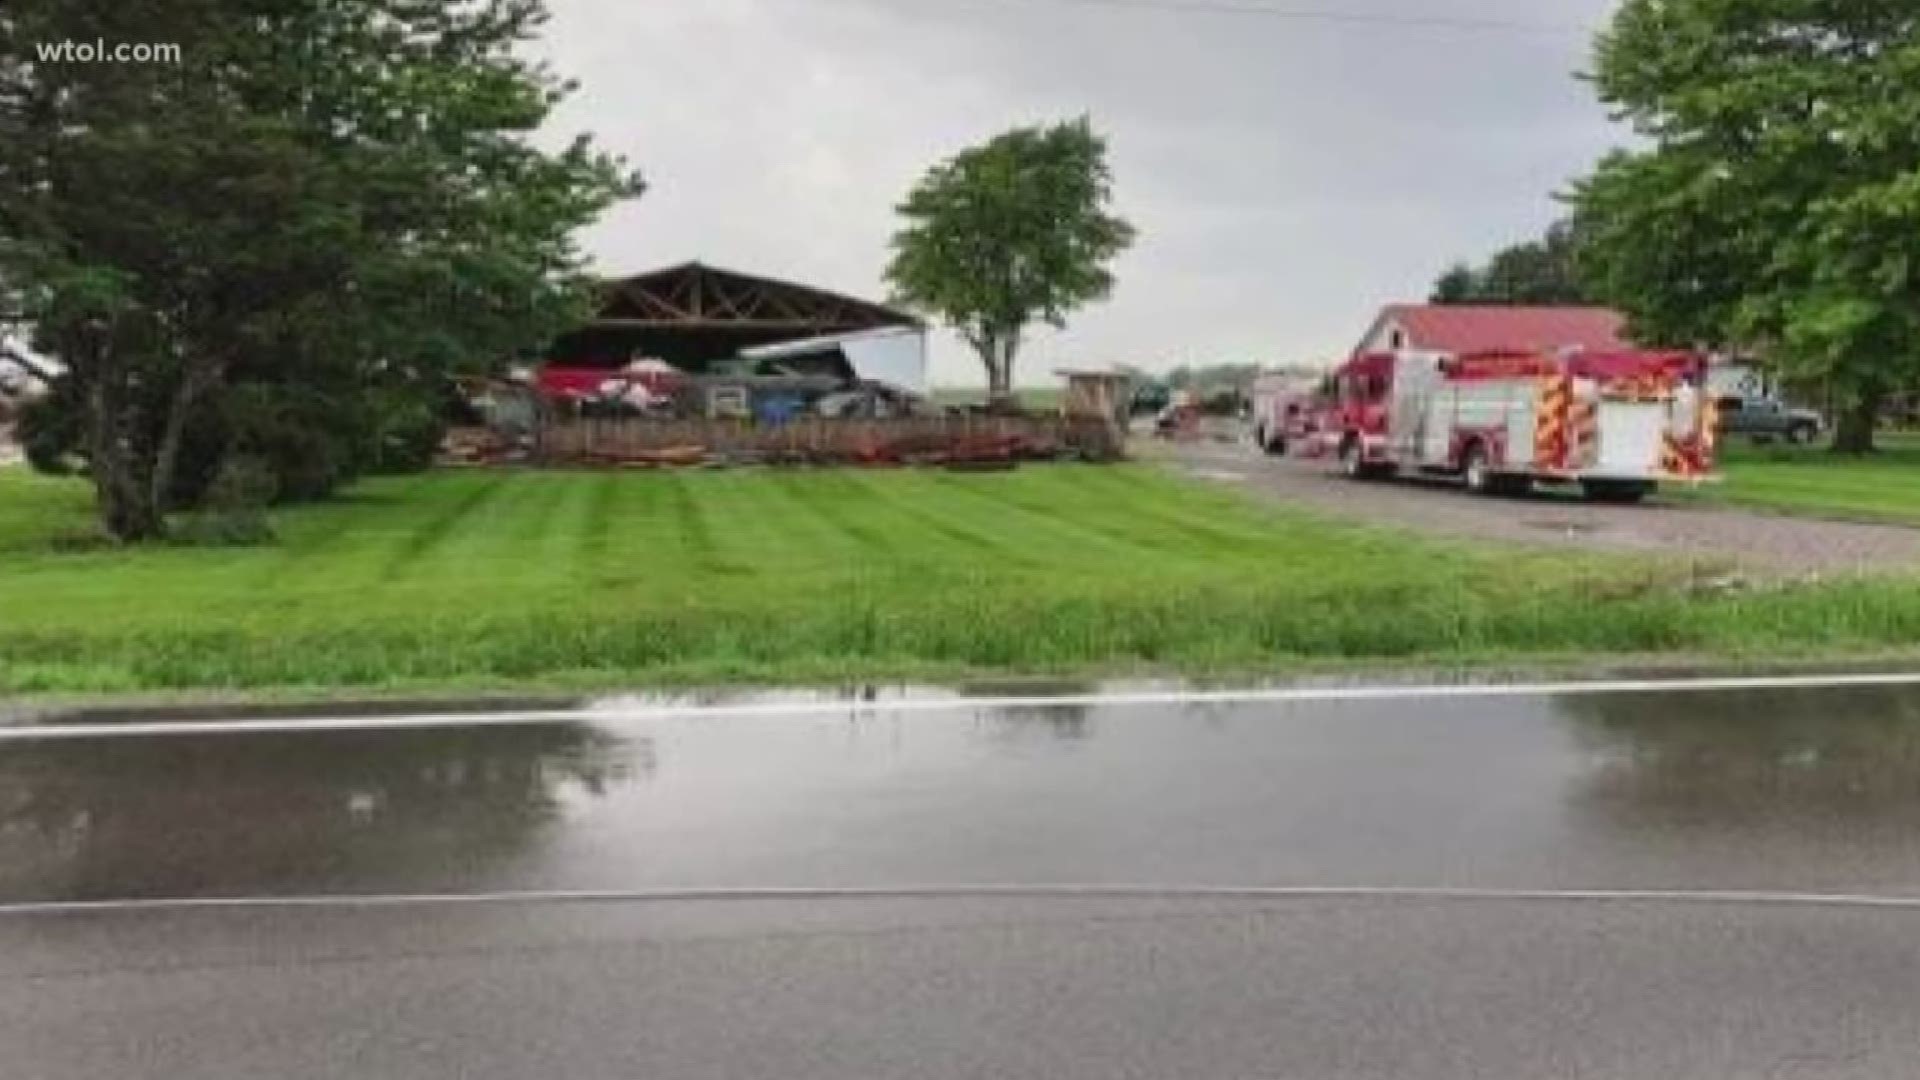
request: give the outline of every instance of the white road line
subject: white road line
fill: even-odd
[[[640,724],[664,720],[770,717],[843,717],[984,711],[1049,707],[1169,707],[1518,698],[1612,694],[1660,694],[1803,689],[1892,688],[1920,686],[1920,671],[1870,674],[1597,680],[1593,681],[1279,688],[1259,690],[1177,691],[1050,696],[1044,695],[856,701],[759,702],[736,704],[673,704],[628,708],[598,708],[400,715],[282,717],[261,719],[22,724],[0,727],[0,743],[113,738],[191,737],[224,734],[308,733],[587,724],[606,726]]]
[[[0,904],[0,918],[33,916],[212,911],[329,910],[367,910],[496,905],[637,905],[691,902],[969,900],[1203,900],[1280,902],[1330,900],[1722,905],[1870,909],[1920,912],[1920,896],[1712,890],[1552,890],[1428,887],[1190,887],[1166,885],[977,885],[852,888],[748,888],[489,892],[466,894],[358,894],[55,901]]]

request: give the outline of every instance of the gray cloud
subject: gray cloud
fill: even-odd
[[[645,170],[654,186],[645,199],[613,213],[586,238],[603,269],[628,272],[692,258],[879,297],[896,201],[930,163],[1009,126],[1089,112],[1112,142],[1120,203],[1143,237],[1122,264],[1116,297],[1040,343],[1022,367],[1030,382],[1067,363],[1327,359],[1346,351],[1382,302],[1419,298],[1444,264],[1535,233],[1557,213],[1551,195],[1621,137],[1573,74],[1586,62],[1586,36],[1315,22],[1050,0],[551,0],[555,17],[540,53],[584,85],[555,120],[556,132],[591,131]],[[1601,24],[1614,0],[1378,0],[1366,6],[1315,0],[1322,9],[1419,18],[1439,15],[1584,26]],[[936,349],[937,380],[975,381],[975,363],[950,341]]]

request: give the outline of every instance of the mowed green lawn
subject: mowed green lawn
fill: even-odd
[[[808,682],[998,674],[1276,671],[1306,662],[1443,660],[1525,656],[1880,648],[1920,642],[1920,589],[1903,582],[1783,589],[1727,598],[1690,588],[1691,569],[1447,546],[1285,513],[1142,466],[1052,466],[984,476],[931,471],[767,471],[648,473],[447,472],[367,482],[338,503],[277,513],[278,542],[267,547],[63,551],[57,540],[86,531],[88,493],[80,484],[0,470],[0,693],[299,688],[326,690]]]
[[[1741,439],[1723,448],[1721,467],[1724,482],[1688,497],[1719,503],[1800,515],[1920,525],[1920,438],[1883,435],[1881,453],[1862,457],[1836,455],[1823,448],[1754,446]]]

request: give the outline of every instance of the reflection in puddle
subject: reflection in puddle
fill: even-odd
[[[1920,695],[1882,688],[1844,691],[1775,690],[1703,695],[1570,698],[1561,703],[1591,747],[1605,755],[1588,780],[1585,797],[1594,805],[1627,821],[1713,824],[1725,830],[1766,822],[1799,821],[1813,825],[1883,825],[1920,821]]]
[[[536,726],[81,740],[0,745],[0,899],[484,890],[1037,883],[1482,886],[1501,888],[1749,888],[1920,891],[1920,690],[1869,689],[1174,705],[1087,702],[1091,685],[1059,684],[1051,704],[1029,685],[1017,705],[914,712],[876,707],[832,713],[765,711]]]
[[[355,878],[375,873],[402,882],[438,881],[450,866],[484,879],[488,865],[512,860],[579,800],[604,796],[609,787],[648,775],[655,767],[646,741],[628,743],[585,725],[344,734],[309,739],[238,735],[209,739],[123,739],[74,744],[23,744],[0,752],[0,882],[10,894],[25,891],[75,897],[201,893],[210,880],[272,878],[291,890],[326,889],[348,870]]]

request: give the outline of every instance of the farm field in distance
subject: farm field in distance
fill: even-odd
[[[1920,582],[1900,578],[1726,592],[1710,585],[1713,568],[1608,556],[1564,556],[1430,541],[1276,509],[1145,466],[1060,466],[991,475],[934,471],[444,472],[363,482],[337,503],[277,512],[278,542],[257,548],[64,549],[59,540],[87,530],[90,492],[82,483],[0,470],[0,694],[301,690],[346,691],[837,682],[997,675],[1278,673],[1318,662],[1413,663],[1664,653],[1723,655],[1901,650],[1920,642]]]
[[[1023,408],[1040,411],[1060,409],[1065,393],[1063,388],[1056,386],[1036,387],[1016,387],[1013,392],[1015,398]],[[942,407],[978,407],[988,404],[988,392],[983,388],[949,388],[934,388],[930,395],[932,402]]]

